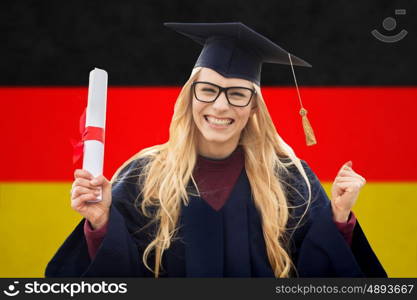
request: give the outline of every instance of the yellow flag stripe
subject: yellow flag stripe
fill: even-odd
[[[42,277],[47,263],[52,257],[62,243],[81,219],[79,215],[70,208],[70,193],[71,183],[18,183],[0,182],[0,277]],[[367,236],[369,241],[390,277],[417,277],[417,183],[376,183],[368,182],[361,192],[360,196],[353,210],[356,214],[361,225]],[[331,183],[323,183],[324,187],[329,194]]]

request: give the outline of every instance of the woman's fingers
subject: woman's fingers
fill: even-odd
[[[93,187],[102,186],[105,188],[110,184],[108,180],[102,175],[100,175],[90,180],[90,183]]]
[[[92,193],[98,196],[99,194],[100,196],[100,189],[98,188],[92,188],[94,189],[84,187],[82,186],[75,186],[72,190],[72,198],[76,198],[81,195],[85,194]]]
[[[364,186],[366,182],[365,178],[353,171],[351,167],[353,162],[349,161],[342,166],[337,175],[334,181],[334,184],[337,188],[345,190],[349,190],[353,191],[358,190]]]
[[[335,185],[339,187],[344,189],[349,188],[360,188],[364,185],[362,184],[364,183],[356,181],[354,182],[336,182]]]
[[[83,194],[76,198],[71,201],[71,207],[76,210],[79,210],[81,206],[85,205],[85,202],[89,201],[93,201],[96,200],[97,196],[96,197],[93,193],[89,193],[87,194]]]
[[[76,169],[74,173],[74,178],[79,178],[92,179],[93,177],[93,175],[89,172],[83,169]]]
[[[89,188],[93,188],[96,187],[89,182],[91,181],[86,179],[80,178],[76,178],[78,179],[75,179],[72,185],[73,188],[77,187],[75,186],[80,186]]]
[[[360,175],[358,174],[350,168],[344,168],[340,170],[338,174],[338,175],[345,174],[353,174]]]
[[[102,175],[98,176],[94,178],[87,170],[77,169],[74,173],[75,180],[72,185],[71,194],[71,208],[79,213],[85,218],[90,221],[94,228],[98,228],[100,224],[102,224],[108,220],[109,214],[109,209],[111,202],[111,183]],[[102,200],[97,202],[97,197],[102,196]]]
[[[91,180],[79,177],[75,179],[72,185],[71,192],[71,200],[75,200],[76,198],[81,196],[87,194],[95,195],[93,199],[95,201],[97,196],[101,195],[102,191],[109,191],[111,188],[111,183],[102,175],[96,177],[92,177]],[[78,170],[80,171],[78,175],[82,173],[83,170]],[[91,201],[90,197],[88,197]]]
[[[347,174],[352,173],[358,175],[352,168],[352,162],[350,161],[346,163],[340,168],[340,169],[337,175],[338,176],[342,174]]]
[[[351,176],[360,178],[364,180],[366,180],[363,177],[351,169],[342,169],[342,171],[341,169],[337,175],[337,177]]]
[[[353,192],[357,191],[356,192],[360,190],[362,186],[360,183],[338,183],[334,184],[340,189],[340,191]],[[340,192],[342,193],[344,192]]]
[[[338,174],[344,170],[346,170],[351,169],[351,165],[352,165],[350,161],[348,162],[344,164],[343,164],[338,173]]]
[[[89,180],[81,178],[78,178],[74,180],[70,193],[73,199],[81,194],[90,192],[94,192],[94,191],[99,189],[99,187],[92,185]]]
[[[337,176],[334,181],[337,182],[344,182],[355,181],[359,181],[365,183],[366,181],[363,177],[349,176]]]
[[[359,183],[363,184],[362,181],[361,181],[357,179],[352,179],[354,180],[350,179],[351,180],[347,179],[343,179],[345,180],[335,180],[334,182],[335,184],[342,183],[350,183],[352,184]]]

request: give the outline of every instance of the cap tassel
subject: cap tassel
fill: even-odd
[[[309,121],[307,117],[307,111],[305,108],[301,108],[300,110],[300,114],[302,117],[302,123],[306,139],[306,142],[307,146],[311,146],[317,144],[317,143],[313,130]]]
[[[308,112],[303,106],[298,86],[294,70],[290,53],[288,53],[290,63],[295,83],[299,101],[300,103],[301,108],[299,113],[302,117],[302,122],[304,133],[306,138],[306,142],[307,146],[311,146],[317,144],[317,141],[315,137],[314,132],[310,123],[307,117]]]

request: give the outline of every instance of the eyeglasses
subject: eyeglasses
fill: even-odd
[[[244,87],[229,87],[225,88],[209,82],[201,81],[195,81],[192,85],[192,90],[193,88],[195,98],[199,101],[209,103],[216,101],[220,94],[224,91],[228,102],[230,105],[238,107],[243,107],[247,106],[250,102],[254,94],[256,94],[256,90]]]

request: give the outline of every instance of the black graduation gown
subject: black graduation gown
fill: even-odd
[[[179,224],[179,230],[169,249],[164,253],[162,277],[273,277],[274,275],[268,260],[259,215],[253,203],[248,178],[244,168],[225,205],[218,212],[199,197],[190,195],[189,206],[182,206]],[[292,233],[288,249],[298,272],[292,275],[302,277],[386,277],[386,273],[371,248],[358,222],[355,226],[351,248],[346,242],[333,222],[330,202],[316,176],[304,161],[301,161],[312,184],[312,202],[300,225],[295,231],[291,230],[298,221],[305,209],[304,202],[300,195],[307,197],[308,193],[307,186],[295,166],[290,168],[290,176],[283,177],[283,183],[286,188],[289,204],[299,207],[290,210],[293,216],[288,223],[288,235]],[[112,193],[113,198],[107,232],[93,260],[89,256],[83,229],[84,219],[79,223],[48,264],[45,273],[46,277],[149,277],[154,275],[142,264],[142,254],[157,229],[155,225],[147,225],[149,221],[133,205],[140,191],[136,182],[143,160],[135,160],[125,167],[118,178],[125,178],[123,182],[117,183],[113,186]],[[150,254],[149,265],[153,268],[153,258]],[[299,194],[287,184],[297,189]]]

